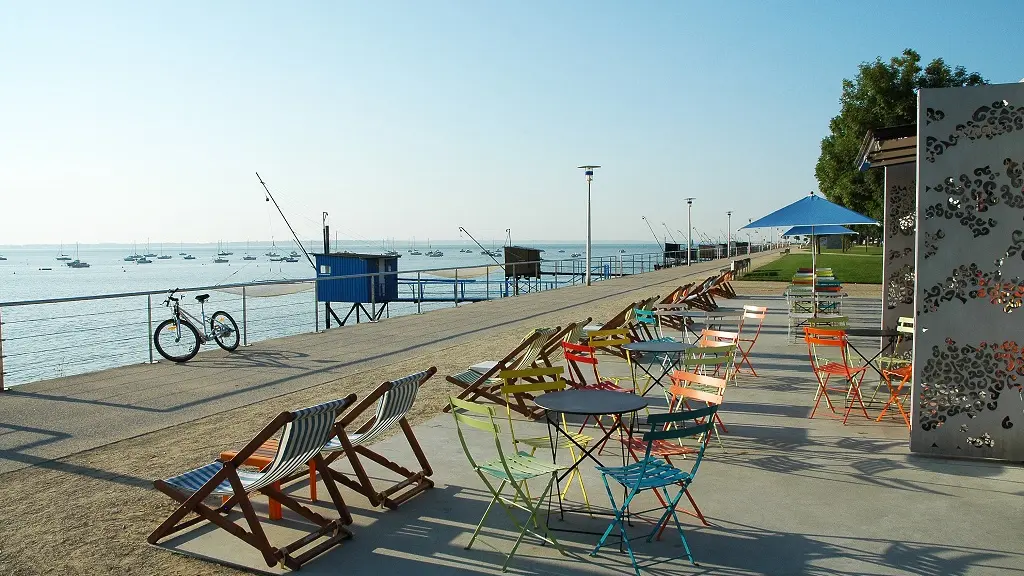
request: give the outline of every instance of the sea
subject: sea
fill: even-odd
[[[246,243],[137,245],[127,244],[28,246],[0,246],[0,298],[4,384],[8,387],[34,381],[65,377],[112,367],[163,359],[151,347],[152,327],[170,315],[162,295],[125,297],[63,303],[14,306],[15,302],[151,291],[183,288],[190,313],[201,314],[189,288],[253,282],[310,279],[316,274],[296,243]],[[260,298],[249,293],[243,310],[241,295],[206,289],[212,295],[206,306],[207,316],[217,309],[229,312],[244,331],[249,342],[323,329],[322,307],[317,307],[312,290]],[[410,255],[408,245],[398,245],[400,278],[415,277],[417,270],[495,265],[495,260],[481,253],[479,245],[463,242],[432,242],[429,249],[443,251],[443,257],[427,257],[427,246],[416,246],[424,255]],[[607,243],[593,243],[593,258],[633,258],[634,254],[658,254],[662,248],[651,243]],[[542,258],[551,261],[570,258],[573,253],[584,253],[583,243],[519,242],[515,244],[543,250]],[[449,303],[391,303],[386,310],[388,317],[453,306]],[[496,267],[481,278],[477,268],[476,290],[485,282],[492,298],[500,290],[501,270]],[[380,254],[385,249],[362,243],[340,243],[331,246],[332,251]],[[452,275],[423,273],[422,278],[436,278],[430,289],[451,295],[452,286],[441,283]],[[283,256],[298,251],[298,262],[271,262],[268,253],[275,252]],[[56,258],[63,256],[90,264],[88,268],[72,268]],[[155,254],[146,265],[124,259],[135,254]],[[220,252],[229,252],[226,263],[214,263]],[[412,295],[413,286],[400,286],[400,295]],[[573,262],[560,263],[563,270],[573,270]],[[334,306],[342,314],[349,312],[344,305]],[[311,253],[321,251],[310,244],[305,247]],[[485,246],[501,253],[502,246]],[[256,260],[243,260],[245,255],[255,256]],[[577,260],[575,270],[583,268]]]

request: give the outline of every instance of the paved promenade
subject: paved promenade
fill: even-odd
[[[728,264],[722,260],[598,282],[590,287],[580,286],[478,303],[326,331],[259,342],[229,355],[219,350],[208,350],[186,364],[163,363],[131,366],[23,385],[0,395],[0,474],[8,472],[301,390],[329,383],[377,367],[388,367],[421,356],[428,365],[479,341],[514,344],[529,329],[579,320],[604,309],[617,310],[630,301],[657,293],[665,294],[685,282],[702,279]],[[755,257],[754,262],[777,257],[769,254]]]

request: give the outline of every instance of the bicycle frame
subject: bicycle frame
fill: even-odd
[[[172,317],[175,321],[180,335],[180,325],[183,317],[192,323],[197,329],[200,335],[200,342],[204,344],[208,342],[212,336],[207,330],[206,324],[205,307],[205,303],[201,301],[201,319],[192,314],[182,307],[179,299],[172,296],[177,291],[173,291],[167,299],[173,303]]]

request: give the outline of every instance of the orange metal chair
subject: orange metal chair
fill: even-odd
[[[736,342],[740,355],[740,359],[737,363],[736,368],[738,372],[742,370],[742,366],[745,362],[753,376],[757,377],[758,375],[749,360],[749,354],[754,346],[762,328],[767,311],[767,307],[744,305],[743,310],[737,330],[738,337]],[[752,325],[754,320],[758,321],[752,337],[744,337],[743,332],[747,320],[751,320],[750,324]]]
[[[909,417],[905,409],[904,403],[907,399],[910,391],[904,392],[904,389],[908,384],[912,376],[912,365],[906,365],[895,369],[882,371],[883,380],[889,389],[890,397],[878,416],[877,421],[881,421],[890,406],[895,406],[898,411],[907,425],[908,429],[912,428]],[[894,376],[900,380],[895,386],[892,381]]]
[[[870,419],[863,401],[860,389],[860,385],[866,373],[866,367],[851,365],[848,354],[848,344],[845,331],[804,327],[805,339],[808,346],[809,359],[818,384],[815,404],[809,418],[813,418],[823,396],[830,410],[836,415],[836,408],[827,392],[842,392],[847,404],[843,419],[844,426],[856,401],[859,405],[866,419]],[[843,381],[842,387],[828,384],[833,377],[837,377]],[[832,351],[838,351],[838,358],[827,356]]]

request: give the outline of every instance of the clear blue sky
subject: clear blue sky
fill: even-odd
[[[830,118],[837,113],[841,79],[854,76],[858,62],[896,55],[906,46],[980,72],[993,82],[1014,82],[1024,76],[1019,18],[966,2],[496,2],[467,0],[459,2],[3,2],[0,29],[0,243],[246,240],[286,236],[279,217],[270,213],[254,174],[258,169],[304,237],[317,237],[320,211],[326,210],[342,238],[453,239],[461,224],[483,240],[502,238],[507,227],[517,239],[578,240],[584,239],[586,185],[575,165],[602,164],[594,183],[595,241],[649,239],[642,217],[686,229],[685,196],[695,196],[694,227],[716,237],[726,226],[725,210],[732,208],[734,229],[817,188],[812,171]]]

